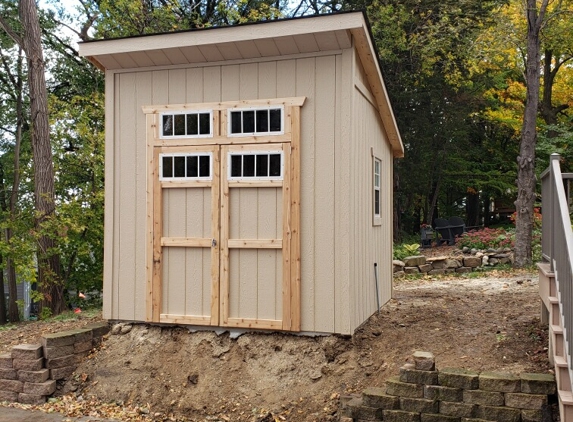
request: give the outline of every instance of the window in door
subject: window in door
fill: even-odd
[[[228,111],[228,136],[261,135],[276,135],[284,133],[283,115],[284,111],[284,107],[269,107],[265,108],[232,109]]]
[[[211,153],[188,154],[182,153],[170,153],[168,154],[160,154],[159,161],[160,170],[159,168],[160,180],[164,181],[173,180],[212,180],[212,175],[211,166],[212,158]]]
[[[374,156],[373,165],[373,224],[377,225],[381,224],[381,160],[375,157]]]
[[[244,152],[229,152],[229,161],[228,176],[229,180],[283,180],[283,155],[281,151],[248,151]]]
[[[212,137],[213,132],[212,127],[212,110],[203,111],[164,113],[161,116],[161,129],[160,138],[164,139],[175,138],[183,138]]]

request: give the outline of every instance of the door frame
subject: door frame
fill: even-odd
[[[146,193],[147,197],[147,226],[146,311],[147,322],[208,325],[228,326],[293,331],[301,331],[300,288],[301,284],[300,223],[300,110],[305,101],[306,97],[294,97],[277,99],[189,104],[143,106],[142,110],[146,117],[147,162],[148,168]],[[268,144],[278,143],[288,144],[290,160],[285,176],[289,174],[288,180],[284,180],[286,187],[283,192],[283,316],[281,324],[262,320],[258,324],[253,321],[235,321],[223,318],[221,310],[222,294],[229,294],[222,287],[222,269],[217,270],[217,278],[213,269],[216,264],[221,265],[221,242],[217,240],[216,252],[217,260],[212,259],[211,306],[212,315],[209,324],[205,319],[179,317],[173,318],[161,313],[162,297],[162,219],[158,218],[162,213],[162,187],[159,181],[159,152],[164,149],[212,145],[222,146],[236,144]],[[265,107],[279,105],[284,107],[284,131],[278,135],[267,134],[263,135],[227,136],[227,116],[229,110],[247,107]],[[181,137],[174,139],[163,139],[159,136],[162,112],[188,112],[194,110],[212,110],[212,137]],[[222,158],[219,152],[217,156],[218,165],[213,161],[213,177],[216,171],[219,180],[226,175],[220,174]],[[221,182],[217,182],[220,195],[212,195],[212,206],[216,207],[213,196],[217,196],[217,208],[221,210]],[[213,224],[217,226],[213,233],[220,235],[221,225],[218,218],[212,218]],[[289,248],[284,248],[285,241]],[[221,215],[222,211],[213,214]]]

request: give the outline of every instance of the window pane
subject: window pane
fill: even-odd
[[[173,171],[172,164],[173,160],[172,157],[165,157],[165,155],[162,159],[162,177],[166,178],[173,177]]]
[[[281,109],[271,109],[270,112],[270,131],[273,132],[280,132],[281,130]]]
[[[281,176],[281,154],[271,154],[270,157],[270,169],[269,176],[275,176],[273,177]]]
[[[178,156],[174,157],[174,177],[185,177],[185,157],[183,156]]]
[[[202,177],[209,177],[210,175],[210,157],[208,156],[200,156],[199,159],[199,176]]]
[[[243,111],[243,133],[253,133],[255,132],[254,123],[254,115],[255,115],[254,111]]]
[[[255,156],[253,155],[244,155],[243,158],[243,176],[246,177],[254,177],[255,173]]]
[[[241,118],[242,113],[240,111],[238,112],[231,112],[231,133],[235,134],[237,133],[241,133],[242,131]]]
[[[200,130],[200,134],[202,135],[206,135],[211,133],[210,126],[210,114],[208,113],[201,113],[199,116]]]
[[[163,135],[166,136],[172,136],[173,134],[173,115],[163,115],[163,126],[162,124],[163,131]]]
[[[199,133],[198,130],[198,122],[197,120],[198,118],[197,114],[187,114],[187,135],[196,135]]]
[[[185,135],[185,115],[181,114],[176,114],[178,115],[174,115],[174,135],[178,136]]]
[[[196,156],[188,156],[187,159],[187,177],[198,177],[198,157]]]
[[[257,110],[256,113],[256,132],[269,132],[268,123],[268,110]]]
[[[238,155],[232,155],[231,158],[231,177],[241,177],[242,175],[242,156]]]
[[[268,175],[268,155],[266,154],[261,154],[256,156],[256,176],[259,177],[267,177]]]
[[[380,190],[375,190],[374,195],[374,214],[376,215],[380,215]]]

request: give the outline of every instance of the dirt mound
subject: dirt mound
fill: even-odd
[[[335,420],[339,394],[356,393],[368,386],[382,386],[387,378],[398,374],[398,369],[416,349],[435,353],[438,368],[457,367],[479,370],[518,372],[548,372],[546,327],[541,327],[538,319],[539,303],[536,278],[525,273],[510,277],[494,273],[494,277],[445,280],[425,279],[398,282],[395,298],[369,319],[351,339],[334,336],[312,337],[281,334],[247,333],[233,339],[227,332],[221,334],[205,331],[191,332],[186,328],[149,326],[141,324],[123,327],[124,334],[111,335],[100,350],[78,368],[75,380],[67,384],[63,392],[73,391],[81,399],[95,396],[104,401],[118,401],[138,404],[150,418],[161,420],[171,417],[182,420],[261,421],[269,420],[308,421]]]

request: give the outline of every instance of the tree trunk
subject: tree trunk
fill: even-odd
[[[13,273],[14,277],[11,276],[11,267],[7,264],[9,298],[8,303],[8,320],[11,322],[19,322],[19,310],[17,304],[17,286],[15,274],[15,270]],[[0,164],[0,207],[4,213],[7,211],[7,207],[5,179],[4,167]],[[11,229],[9,226],[5,231],[6,244],[7,242],[9,245],[11,234]],[[4,272],[0,270],[3,279]],[[2,287],[2,294],[4,294],[3,285]],[[9,264],[10,259],[8,259],[8,264]],[[2,285],[4,283],[2,279]]]
[[[532,247],[533,213],[535,198],[536,179],[535,174],[535,149],[537,137],[536,128],[536,122],[540,88],[540,45],[539,34],[547,5],[548,0],[544,0],[538,12],[536,0],[527,0],[527,21],[528,25],[527,42],[526,77],[527,91],[520,146],[520,151],[517,161],[518,166],[517,181],[518,194],[515,202],[516,210],[515,266],[519,268],[532,265]]]
[[[0,325],[3,325],[7,323],[7,312],[5,296],[4,291],[4,275],[3,271],[0,271],[0,295],[1,293],[0,300]],[[0,255],[0,267],[2,263],[2,255]]]
[[[23,48],[27,56],[28,68],[28,82],[30,95],[32,134],[32,149],[34,164],[34,186],[36,217],[36,227],[40,235],[38,243],[38,284],[44,296],[40,308],[48,307],[52,314],[57,314],[65,310],[64,290],[60,278],[60,262],[59,255],[54,252],[56,247],[55,239],[42,232],[42,225],[48,218],[52,218],[55,212],[54,193],[54,176],[52,152],[50,143],[46,84],[44,70],[44,62],[41,41],[41,35],[35,0],[20,0],[19,13],[25,36],[22,38]]]
[[[480,204],[480,198],[479,193],[475,190],[467,193],[466,202],[466,226],[479,226]]]

